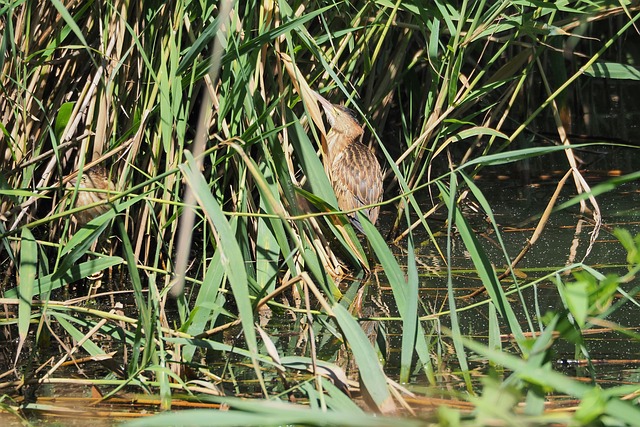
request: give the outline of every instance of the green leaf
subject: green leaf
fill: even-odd
[[[354,319],[344,306],[337,304],[333,304],[332,310],[341,329],[353,352],[360,375],[361,382],[379,411],[383,413],[388,413],[395,409],[395,404],[387,387],[386,376],[383,371],[375,351],[366,335],[360,326]]]
[[[400,383],[408,383],[411,367],[412,358],[416,344],[416,338],[418,322],[419,279],[414,246],[413,233],[410,233],[408,237],[407,258],[407,282],[405,288],[406,299],[407,303],[403,313],[401,314],[402,320],[402,347],[401,358]],[[409,221],[409,215],[407,210],[407,218]]]
[[[31,316],[31,306],[34,293],[37,270],[38,250],[36,241],[33,235],[29,229],[24,227],[21,234],[21,243],[20,258],[18,296],[19,297],[18,310],[18,324],[19,340],[18,347],[16,351],[16,361],[21,350],[29,331]]]
[[[58,11],[66,23],[72,31],[80,41],[84,47],[89,48],[89,44],[87,42],[84,37],[83,31],[79,28],[74,19],[63,4],[58,0],[50,0],[54,6]]]
[[[102,234],[109,224],[111,219],[115,216],[115,212],[111,210],[92,220],[78,231],[69,241],[61,251],[61,255],[66,255],[54,273],[52,280],[55,280],[61,277],[72,267],[73,267],[80,258],[85,255],[92,245]]]
[[[505,164],[553,153],[555,152],[564,151],[569,148],[577,149],[583,147],[588,146],[593,144],[576,144],[569,146],[554,146],[536,147],[507,151],[478,157],[460,166],[460,168],[468,168],[471,166],[479,164],[487,166],[492,165],[498,165]]]
[[[471,390],[471,384],[467,356],[463,346],[461,329],[457,311],[452,276],[452,237],[452,228],[454,224],[460,226],[456,223],[461,219],[460,214],[455,204],[455,195],[457,191],[457,179],[454,173],[451,177],[449,191],[446,190],[444,182],[436,182],[439,187],[444,201],[448,209],[447,234],[448,235],[446,252],[447,260],[447,291],[453,342],[456,354],[463,376],[467,389]],[[461,232],[461,236],[464,236],[464,226]],[[464,246],[468,246],[467,241]],[[479,270],[478,275],[482,274]]]
[[[584,72],[585,75],[596,78],[601,78],[623,80],[640,80],[640,70],[635,66],[620,63],[608,62],[597,62],[588,67]]]
[[[57,140],[59,141],[69,121],[75,105],[75,102],[66,102],[61,105],[59,109],[55,119],[54,132]]]
[[[517,376],[522,380],[536,384],[542,384],[552,389],[579,399],[586,397],[595,386],[584,384],[563,374],[541,367],[529,366],[525,360],[507,353],[490,349],[482,344],[469,339],[463,338],[465,346],[475,352],[488,358],[495,363],[517,372]],[[626,390],[616,390],[615,388],[610,391],[610,398],[606,401],[604,412],[629,425],[636,425],[640,415],[640,409],[629,401],[624,401],[612,394],[616,393],[621,394]]]
[[[338,206],[336,197],[323,165],[319,158],[304,129],[297,118],[290,133],[291,141],[308,182],[312,193],[319,197],[332,206]]]
[[[106,354],[102,348],[89,339],[85,339],[85,334],[70,323],[74,318],[65,314],[54,311],[51,311],[51,313],[65,330],[75,341],[80,342],[83,349],[92,356],[100,356]]]
[[[417,315],[406,307],[410,305],[407,299],[412,295],[412,291],[407,290],[407,282],[399,264],[388,245],[378,230],[368,219],[362,212],[357,212],[360,223],[368,240],[378,259],[382,265],[389,282],[392,288],[393,295],[400,314],[403,318],[408,315],[407,322],[411,322],[411,317]],[[426,340],[426,335],[421,324],[418,321],[416,335],[415,350],[428,376],[431,372],[431,358]]]
[[[600,386],[596,385],[584,395],[575,414],[575,419],[583,425],[590,425],[596,422],[600,417],[606,413],[606,410],[608,398],[603,392]]]
[[[190,152],[184,152],[188,162],[181,167],[188,183],[191,187],[197,201],[202,208],[207,219],[216,231],[219,244],[218,249],[221,253],[220,264],[228,277],[239,312],[246,342],[250,351],[257,355],[258,349],[253,321],[253,313],[248,284],[247,274],[244,265],[244,259],[234,233],[221,208],[212,195],[206,181],[198,169]]]
[[[589,307],[589,295],[591,287],[587,281],[579,281],[563,285],[558,288],[563,300],[580,328],[584,327],[585,325]]]
[[[108,256],[90,260],[72,267],[67,271],[61,277],[54,279],[54,274],[39,278],[35,283],[35,293],[42,295],[48,295],[51,291],[59,288],[73,282],[83,279],[106,269],[123,263],[123,259],[119,257],[114,257]],[[12,288],[5,292],[5,298],[15,298],[19,297],[18,288]]]
[[[37,193],[31,192],[27,190],[17,189],[0,189],[0,195],[4,195],[14,197],[33,197],[48,198],[48,197]]]
[[[274,222],[263,218],[258,218],[257,240],[256,261],[256,281],[261,288],[266,288],[266,292],[272,292],[275,288],[279,265],[279,260],[281,253],[279,243],[270,226]],[[267,187],[274,199],[278,199],[278,189],[273,175],[273,171],[264,162],[260,164],[260,171]],[[270,211],[270,205],[265,198],[261,197],[260,202],[260,209],[266,212]]]
[[[224,270],[219,268],[221,261],[221,249],[215,251],[207,270],[202,285],[199,287],[194,307],[188,319],[187,325],[183,325],[182,329],[186,329],[186,332],[191,335],[197,335],[203,332],[207,323],[211,320],[212,307],[218,297],[218,293],[224,278]],[[185,345],[183,351],[184,360],[191,361],[196,349],[194,345]]]
[[[623,246],[627,252],[627,262],[631,265],[635,265],[640,263],[640,249],[638,245],[637,238],[635,240],[627,229],[617,228],[613,232],[614,236],[618,239]]]

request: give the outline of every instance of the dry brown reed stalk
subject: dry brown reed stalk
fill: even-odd
[[[112,132],[115,121],[108,118],[113,118],[113,100],[100,89],[105,81],[112,81],[116,64],[99,58],[112,58],[117,39],[116,34],[122,35],[122,30],[113,33],[103,50],[98,47],[101,43],[98,39],[90,39],[86,42],[95,46],[95,50],[73,47],[48,50],[50,34],[59,32],[66,23],[54,7],[43,8],[37,15],[32,15],[28,4],[17,9],[16,30],[16,49],[20,49],[21,54],[13,56],[5,64],[3,86],[8,95],[0,106],[4,114],[4,125],[11,130],[11,135],[0,134],[0,149],[3,153],[1,169],[16,171],[8,177],[9,184],[15,188],[34,187],[38,189],[52,186],[57,170],[75,170],[78,166],[98,157],[104,150],[104,139]],[[26,205],[35,204],[30,209],[33,213],[38,209],[37,196],[21,204],[23,209],[7,228],[15,229],[26,213]],[[89,19],[85,21],[85,34],[95,33],[99,25],[99,20]],[[43,153],[52,153],[51,147],[55,148],[57,154],[42,164],[36,163]],[[87,138],[78,138],[79,133],[92,136],[92,142]],[[19,30],[26,26],[31,26],[32,32]],[[51,126],[55,123],[58,134],[53,134]],[[29,80],[33,82],[21,87],[21,82]],[[93,142],[93,155],[89,154],[90,148]],[[34,55],[26,62],[29,55]],[[45,55],[38,56],[39,51]]]

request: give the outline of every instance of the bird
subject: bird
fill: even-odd
[[[83,171],[74,207],[82,207],[99,202],[103,202],[109,199],[115,191],[115,185],[108,177],[105,169],[101,167],[93,167],[93,168]],[[105,203],[82,210],[75,213],[74,217],[79,227],[83,226],[93,219],[108,211],[110,207]],[[67,189],[73,191],[77,184],[77,176],[67,183]]]
[[[324,158],[325,167],[327,171],[338,202],[338,207],[344,211],[351,211],[381,202],[383,197],[383,176],[381,167],[373,151],[362,142],[364,130],[352,111],[342,105],[333,104],[318,93],[314,91],[315,96],[322,106],[328,121],[331,127],[326,136],[327,152]],[[373,225],[376,223],[379,215],[379,205],[361,209]],[[353,225],[362,233],[364,232],[355,212],[347,214]]]

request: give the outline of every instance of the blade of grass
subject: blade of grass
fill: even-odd
[[[25,227],[21,233],[21,242],[19,276],[19,284],[17,289],[19,297],[18,318],[18,325],[19,339],[14,362],[16,364],[29,331],[31,316],[31,307],[33,295],[36,288],[35,281],[37,273],[38,253],[37,243],[33,235],[29,229]]]
[[[369,242],[378,259],[382,265],[390,285],[391,285],[394,298],[401,316],[409,316],[409,319],[418,314],[410,313],[407,309],[408,304],[407,283],[400,267],[394,255],[376,227],[372,224],[364,214],[358,211],[357,215]],[[417,328],[415,350],[422,364],[424,370],[431,383],[435,383],[435,378],[432,369],[431,356],[429,352],[429,347],[426,341],[426,335],[420,323],[418,323]]]
[[[408,234],[407,249],[407,281],[405,289],[407,303],[405,313],[401,315],[402,319],[402,347],[400,373],[400,383],[409,383],[409,377],[411,370],[411,364],[416,342],[416,338],[418,321],[419,277],[416,262],[413,234],[412,232]],[[409,212],[405,210],[408,224],[410,224]]]
[[[494,303],[505,309],[499,310],[501,315],[506,316],[511,331],[518,342],[522,343],[525,339],[519,321],[516,317],[508,301],[500,284],[495,276],[495,271],[491,268],[491,272],[487,271],[484,275],[485,279],[489,279],[494,286],[491,291],[487,290],[490,294]],[[465,182],[474,195],[476,199],[480,204],[496,232],[495,235],[504,254],[506,264],[510,265],[511,261],[496,221],[489,203],[484,196],[481,191],[475,184],[472,179],[468,177],[463,172],[462,176]],[[520,291],[517,278],[513,273],[514,283],[517,288],[520,299],[529,327],[533,331],[533,324],[523,296]],[[479,242],[470,238],[476,235],[473,233],[466,233],[463,237],[467,236],[469,243],[474,242],[476,248],[479,248]],[[482,265],[487,265],[486,262]]]
[[[376,353],[373,348],[368,338],[360,326],[346,309],[339,304],[334,304],[332,310],[335,316],[337,322],[344,334],[347,341],[353,352],[360,375],[361,382],[375,405],[377,410],[384,414],[395,411],[396,406],[387,387],[386,376],[382,369]]]
[[[522,343],[525,340],[517,318],[502,288],[489,259],[477,238],[472,228],[468,223],[456,205],[455,201],[445,189],[439,184],[448,203],[447,204],[452,211],[455,224],[474,264],[478,275],[494,303],[499,314],[506,318],[512,331],[516,337],[517,341]],[[457,175],[451,174],[452,181]],[[520,347],[523,352],[525,347]],[[455,185],[452,190],[455,190]]]
[[[153,339],[155,328],[155,322],[151,320],[152,310],[152,305],[149,300],[145,297],[135,255],[125,227],[121,220],[117,217],[116,221],[122,242],[128,273],[133,287],[136,304],[138,311],[138,323],[136,329],[135,340],[132,346],[132,358],[129,367],[129,374],[134,375],[141,367],[153,362],[156,347],[146,344]]]
[[[257,242],[256,259],[256,280],[259,286],[269,293],[275,289],[278,270],[278,263],[281,252],[278,244],[278,240],[270,228],[270,224],[266,219],[258,218]],[[278,190],[273,177],[271,169],[267,167],[266,163],[263,163],[260,169],[267,185],[275,200],[278,196]],[[260,209],[268,213],[269,208],[268,203],[265,199],[261,198],[260,203]]]
[[[436,182],[448,209],[446,258],[447,260],[447,291],[452,333],[452,337],[457,359],[460,365],[465,383],[469,392],[473,392],[468,366],[467,359],[462,340],[462,335],[459,320],[457,313],[453,283],[452,264],[453,266],[452,247],[453,225],[458,223],[453,221],[458,219],[457,207],[455,204],[455,195],[457,191],[457,182],[455,174],[451,174],[449,191],[445,188],[445,184],[441,182]]]
[[[37,279],[35,283],[35,292],[41,295],[47,295],[52,291],[66,285],[80,280],[109,268],[123,263],[123,259],[116,256],[107,256],[94,259],[92,259],[78,265],[74,266],[68,270],[66,274],[59,278],[54,280],[53,277],[54,273],[50,275]],[[18,297],[18,288],[13,288],[6,291],[4,295],[7,298],[14,298]]]
[[[581,399],[597,386],[592,386],[578,381],[560,373],[550,370],[545,367],[536,366],[538,362],[530,367],[528,361],[501,351],[490,349],[478,342],[463,337],[464,345],[474,352],[486,357],[495,363],[514,371],[521,380],[545,387],[551,388],[559,392]],[[615,387],[608,391],[611,397],[605,403],[605,413],[630,425],[634,425],[640,417],[640,408],[636,407],[629,401],[622,400],[613,394],[625,395],[627,391],[622,388],[618,391]]]
[[[256,357],[258,350],[255,330],[253,326],[253,310],[249,293],[247,275],[241,250],[229,223],[217,202],[213,197],[203,176],[198,170],[194,159],[189,152],[184,152],[187,162],[181,166],[187,182],[191,187],[198,203],[202,208],[207,219],[215,230],[218,243],[218,248],[221,252],[221,264],[229,280],[238,309],[247,345],[251,353],[255,371],[261,382],[265,396],[268,396]]]
[[[193,336],[197,335],[203,332],[207,323],[211,320],[211,316],[213,309],[213,303],[217,300],[219,290],[225,276],[225,269],[219,268],[222,254],[220,250],[216,250],[210,262],[202,284],[199,288],[195,303],[187,322],[181,329]],[[196,348],[194,345],[186,345],[183,350],[183,356],[186,361],[191,361]]]
[[[86,253],[92,245],[102,234],[109,225],[110,221],[115,215],[112,210],[110,215],[106,214],[94,219],[84,227],[77,232],[62,249],[61,254],[67,254],[57,267],[52,279],[55,280],[62,277]]]

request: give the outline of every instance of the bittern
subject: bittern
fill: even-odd
[[[82,207],[99,202],[105,202],[115,191],[115,185],[108,177],[105,169],[99,167],[95,167],[88,170],[83,171],[74,207]],[[109,205],[105,204],[101,204],[90,207],[74,214],[79,227],[84,225],[93,219],[104,213],[109,209]],[[73,190],[77,183],[77,177],[67,183],[67,188]]]
[[[326,136],[327,148],[325,159],[325,167],[329,173],[330,180],[337,198],[339,208],[344,211],[351,211],[366,206],[378,203],[382,200],[383,192],[383,179],[381,167],[373,151],[362,143],[364,130],[349,109],[341,105],[334,105],[314,91],[318,100],[323,107],[331,128]],[[363,209],[363,213],[368,217],[372,224],[376,223],[379,213],[379,205]],[[353,225],[361,232],[364,231],[354,211],[348,214]]]

